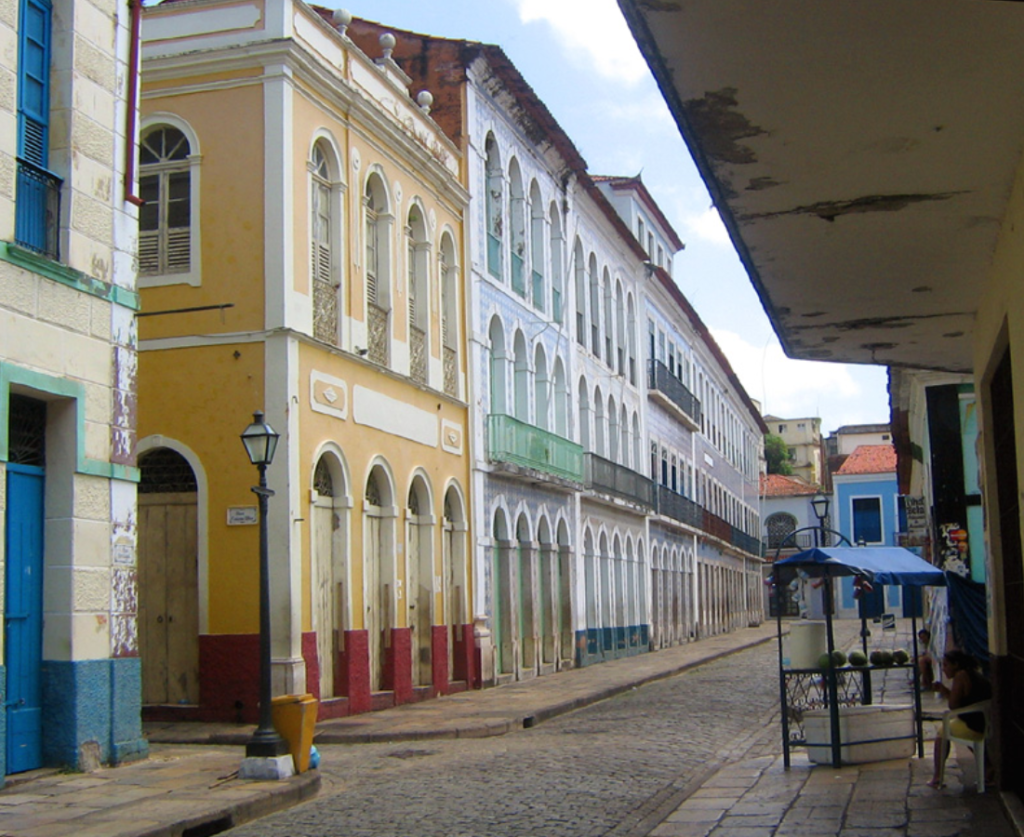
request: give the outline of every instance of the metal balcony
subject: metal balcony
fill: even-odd
[[[58,238],[60,211],[60,196],[62,180],[48,171],[25,160],[18,158],[17,165],[15,243],[54,260],[59,259]]]
[[[657,485],[657,510],[659,514],[666,516],[695,528],[702,528],[703,520],[703,509],[694,502],[665,486]]]
[[[698,400],[662,362],[652,359],[649,363],[649,371],[648,386],[650,395],[656,398],[677,411],[690,429],[695,431],[699,429],[701,420],[701,406]]]
[[[592,453],[585,453],[583,458],[584,466],[584,485],[593,490],[613,495],[625,500],[643,505],[651,509],[655,509],[655,484],[649,479],[627,467],[611,461]]]
[[[488,452],[491,462],[507,462],[576,482],[583,482],[583,450],[581,446],[559,436],[526,423],[511,416],[491,413],[488,417]]]

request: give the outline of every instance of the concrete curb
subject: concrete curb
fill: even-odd
[[[138,833],[136,837],[181,837],[186,833],[215,834],[294,806],[317,796],[321,785],[321,777],[317,771],[307,771],[282,782],[276,783],[261,782],[250,798],[242,799],[226,805],[218,805],[185,818]]]

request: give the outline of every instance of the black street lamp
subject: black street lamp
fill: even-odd
[[[258,496],[259,516],[260,565],[260,693],[259,697],[260,707],[259,724],[251,739],[246,743],[246,758],[273,758],[289,753],[287,744],[273,727],[271,709],[271,640],[267,517],[268,498],[274,495],[273,491],[267,488],[266,470],[273,460],[279,436],[265,420],[262,411],[253,413],[253,421],[241,435],[242,442],[252,463],[257,466],[259,473],[259,485],[250,489]]]

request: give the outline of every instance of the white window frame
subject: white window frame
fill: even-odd
[[[158,112],[149,115],[144,118],[140,127],[140,137],[153,129],[163,125],[174,128],[182,132],[189,144],[190,153],[186,161],[190,176],[190,231],[189,268],[188,272],[147,275],[138,275],[138,288],[157,287],[183,284],[198,287],[202,285],[201,210],[202,206],[200,184],[201,156],[199,143],[196,133],[186,121],[171,113]],[[140,179],[144,174],[140,165],[138,175]]]

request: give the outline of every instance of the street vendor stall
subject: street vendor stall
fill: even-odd
[[[834,768],[857,760],[850,754],[872,752],[866,745],[875,745],[875,752],[885,752],[884,746],[890,742],[909,739],[915,736],[888,732],[883,721],[887,713],[898,721],[897,707],[871,706],[870,671],[883,666],[867,665],[841,669],[837,662],[833,625],[834,596],[832,578],[850,576],[874,585],[899,585],[912,588],[946,584],[944,573],[903,547],[815,547],[774,562],[775,596],[781,586],[779,575],[786,568],[796,568],[810,577],[823,579],[828,663],[814,668],[790,666],[784,654],[781,614],[778,619],[779,666],[784,762],[789,767],[791,746],[804,746],[820,754],[825,747],[830,750]],[[921,698],[919,679],[914,675],[914,703],[912,712],[919,756],[923,754]],[[912,610],[913,656],[905,667],[912,670],[918,655],[916,613]],[[822,722],[812,737],[827,733],[813,741],[804,719]],[[801,733],[793,736],[790,727],[794,720]],[[871,713],[868,723],[860,723],[858,717]],[[867,738],[858,728],[871,730]]]

